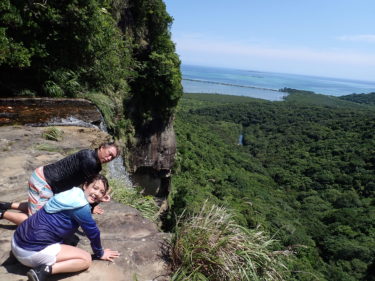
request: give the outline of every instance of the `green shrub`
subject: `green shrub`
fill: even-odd
[[[62,90],[64,92],[64,96],[71,97],[76,97],[77,95],[83,88],[78,81],[79,79],[79,74],[70,70],[60,69],[51,73],[51,77]]]
[[[172,262],[175,273],[171,280],[219,280],[223,281],[228,280],[286,280],[285,278],[288,273],[282,261],[292,252],[286,251],[272,251],[270,248],[274,241],[266,236],[263,232],[258,229],[247,229],[235,223],[232,215],[224,208],[209,204],[205,202],[200,212],[190,216],[181,216],[178,221],[176,227],[175,235],[172,241]]]
[[[48,128],[44,130],[43,135],[44,138],[48,140],[59,141],[61,141],[63,137],[63,131],[55,127],[48,127]]]
[[[115,119],[116,104],[111,100],[111,98],[103,94],[94,92],[90,92],[83,95],[81,97],[89,100],[95,104],[99,109],[101,113],[102,114],[107,126],[112,129],[115,127],[114,119]]]
[[[141,212],[144,217],[152,221],[156,222],[158,215],[159,208],[156,204],[152,196],[144,196],[137,191],[137,189],[130,187],[126,186],[119,181],[115,179],[110,179],[109,182],[112,190],[111,193],[112,197],[117,201],[121,203],[132,207],[136,209]]]
[[[62,97],[64,96],[64,92],[62,88],[54,82],[49,80],[45,82],[43,86],[43,92],[44,92],[46,96],[53,97]]]
[[[26,97],[34,97],[36,96],[36,92],[32,90],[28,89],[24,89],[19,92],[19,96]]]

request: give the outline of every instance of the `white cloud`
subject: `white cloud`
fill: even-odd
[[[364,34],[360,35],[346,35],[338,37],[339,40],[344,41],[362,42],[368,42],[375,43],[375,35],[373,34]]]
[[[317,50],[309,48],[282,47],[251,44],[244,44],[240,42],[229,42],[217,40],[213,40],[205,39],[204,36],[195,34],[194,36],[185,36],[180,38],[176,38],[177,46],[177,51],[182,54],[192,53],[210,56],[221,56],[221,59],[225,60],[231,57],[236,57],[241,56],[245,59],[253,57],[259,58],[295,61],[317,63],[327,63],[342,64],[375,66],[375,53],[370,53],[356,52],[336,49],[334,50]]]
[[[190,64],[236,68],[302,74],[333,77],[348,78],[373,81],[375,76],[375,52],[351,51],[340,48],[323,50],[306,47],[286,46],[277,46],[268,44],[252,43],[257,41],[252,38],[246,38],[247,41],[228,42],[222,39],[212,39],[201,34],[184,34],[182,37],[175,36],[174,40],[177,46],[177,52],[180,56],[183,63]]]

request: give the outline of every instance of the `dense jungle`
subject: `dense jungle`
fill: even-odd
[[[180,213],[184,209],[197,211],[204,200],[211,200],[235,212],[238,223],[248,228],[260,226],[279,241],[275,247],[292,249],[296,254],[289,262],[288,266],[292,272],[289,280],[375,280],[374,261],[375,194],[374,175],[375,113],[373,105],[375,94],[345,96],[338,98],[290,89],[291,94],[283,102],[272,102],[250,98],[207,94],[185,94],[179,105],[176,121],[178,140],[178,156],[173,179],[172,212]]]

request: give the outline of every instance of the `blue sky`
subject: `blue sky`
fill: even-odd
[[[171,30],[173,40],[176,44],[177,51],[183,64],[225,67],[243,69],[312,75],[375,81],[375,0],[235,0],[228,1],[220,0],[164,0],[167,10],[174,20]]]

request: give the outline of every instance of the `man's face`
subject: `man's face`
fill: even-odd
[[[101,163],[106,163],[111,161],[115,158],[117,154],[117,150],[116,147],[112,146],[108,146],[110,147],[101,147],[98,151],[98,157]]]

